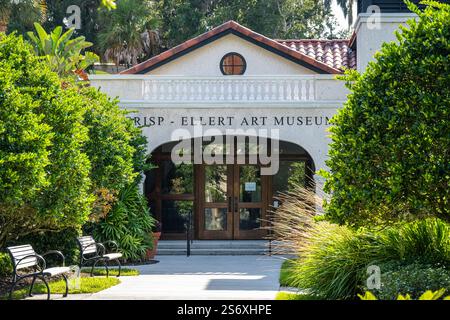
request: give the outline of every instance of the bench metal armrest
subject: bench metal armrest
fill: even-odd
[[[62,260],[62,265],[64,268],[65,264],[65,257],[62,253],[61,251],[55,250],[51,250],[47,252],[43,254],[42,253],[42,257],[44,257],[48,255],[53,254],[59,256]]]
[[[31,254],[26,256],[25,256],[19,259],[14,265],[14,272],[17,273],[16,267],[20,265],[20,264],[23,260],[28,259],[32,257],[38,258],[36,259],[40,261],[44,264],[43,265],[42,270],[46,269],[46,262],[44,258],[41,255],[37,254]],[[37,265],[39,266],[38,262]]]

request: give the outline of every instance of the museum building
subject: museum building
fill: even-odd
[[[134,111],[130,116],[148,139],[148,151],[155,168],[146,173],[142,190],[148,198],[152,212],[162,223],[163,239],[184,239],[186,223],[191,218],[195,239],[220,239],[224,240],[263,239],[267,233],[265,227],[269,212],[279,205],[276,194],[300,184],[320,191],[322,183],[316,172],[320,169],[327,169],[326,163],[329,140],[327,129],[331,118],[345,102],[348,92],[343,81],[335,79],[347,68],[363,71],[383,42],[395,40],[394,31],[414,15],[407,11],[402,1],[359,1],[357,19],[351,39],[339,40],[295,39],[271,39],[233,21],[227,22],[211,30],[115,75],[90,75],[91,84],[113,97],[118,96],[121,107]]]

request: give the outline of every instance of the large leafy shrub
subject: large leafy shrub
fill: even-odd
[[[364,74],[350,73],[347,79],[351,92],[345,105],[332,120],[334,125],[331,129],[330,157],[327,163],[331,173],[324,173],[326,179],[325,190],[333,195],[327,206],[327,217],[336,222],[359,226],[364,226],[370,223],[380,224],[432,215],[450,221],[449,207],[450,161],[450,61],[450,5],[431,2],[422,13],[415,6],[409,5],[419,16],[418,21],[410,20],[407,27],[402,27],[402,32],[397,34],[398,42],[386,43],[368,66]]]
[[[86,129],[83,125],[84,110],[82,102],[75,88],[62,89],[57,75],[49,70],[49,67],[40,61],[20,36],[0,34],[0,193],[0,247],[7,241],[40,229],[57,230],[67,227],[78,227],[85,222],[90,211],[93,198],[90,194],[90,181],[89,177],[90,163],[88,157],[83,151],[84,144],[88,137]]]
[[[152,234],[152,228],[154,225],[154,220],[149,212],[146,199],[140,192],[137,185],[133,184],[122,189],[118,197],[117,202],[113,205],[112,209],[106,216],[96,223],[86,226],[85,231],[88,233],[93,232],[96,240],[101,241],[113,240],[117,242],[121,252],[123,253],[125,259],[136,261],[142,259],[145,254],[147,249],[151,249],[153,241]]]
[[[126,186],[140,179],[140,173],[147,169],[145,148],[147,144],[147,140],[142,134],[141,129],[134,126],[133,121],[126,117],[127,111],[120,109],[117,100],[109,98],[107,95],[92,87],[80,89],[80,94],[83,96],[86,110],[84,121],[85,126],[88,128],[89,141],[85,144],[85,150],[91,162],[91,177],[93,184],[93,189],[97,190],[101,188],[118,191],[122,189]]]

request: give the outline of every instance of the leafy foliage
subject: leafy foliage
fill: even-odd
[[[136,64],[146,58],[159,52],[159,47],[160,43],[158,34],[154,30],[158,27],[159,20],[155,11],[153,1],[131,0],[121,0],[118,4],[116,10],[110,11],[103,10],[99,14],[98,22],[101,27],[98,33],[98,47],[100,51],[104,53],[105,59],[115,61],[116,64],[123,63],[129,66]]]
[[[312,197],[306,188],[297,188],[281,197],[281,205],[276,211],[272,220],[275,237],[273,251],[288,254],[297,253],[299,258],[286,261],[283,265],[280,274],[280,284],[299,288],[318,298],[325,299],[354,299],[367,281],[367,267],[373,265],[380,266],[383,273],[396,272],[410,265],[425,266],[426,271],[410,272],[411,276],[404,275],[403,287],[394,280],[396,276],[392,276],[388,286],[392,292],[397,293],[399,288],[405,288],[410,292],[422,292],[428,289],[440,289],[448,286],[446,278],[441,277],[444,271],[439,269],[450,265],[450,225],[442,220],[433,218],[395,225],[377,230],[362,228],[358,229],[338,225],[316,218],[317,207],[321,204],[321,200]],[[427,274],[431,269],[435,269],[434,275]],[[425,286],[428,279],[433,287]]]
[[[433,291],[443,289],[443,293],[450,293],[450,271],[445,266],[433,265],[427,265],[416,263],[408,265],[398,264],[398,263],[393,266],[388,264],[380,265],[381,272],[381,287],[379,290],[373,289],[372,291],[379,299],[386,300],[393,300],[397,297],[399,293],[408,293],[413,299],[417,299],[426,290],[431,290]],[[363,291],[368,290],[365,287]]]
[[[202,33],[229,20],[234,20],[257,32],[273,38],[312,38],[327,37],[332,38],[342,36],[336,33],[335,22],[331,13],[330,1],[306,0],[302,1],[288,0],[252,0],[248,1],[236,0],[217,0],[213,1],[197,0],[193,1],[175,0],[162,0],[158,2],[160,8],[162,37],[167,46],[171,47]]]
[[[13,270],[10,257],[9,254],[0,252],[0,277],[6,276],[10,276],[12,274]]]
[[[101,188],[118,191],[122,189],[126,186],[139,179],[139,173],[147,169],[147,157],[145,151],[147,140],[142,134],[141,129],[135,127],[132,120],[127,118],[128,111],[122,110],[118,105],[118,100],[109,98],[107,95],[92,87],[83,88],[79,91],[83,98],[85,105],[86,113],[84,119],[84,124],[88,129],[89,140],[85,143],[85,151],[91,162],[91,178],[93,182],[93,189],[98,190]]]
[[[75,74],[81,75],[82,71],[86,69],[90,66],[99,61],[99,59],[97,55],[91,52],[84,52],[84,55],[80,53],[85,49],[92,46],[92,43],[85,41],[85,37],[81,36],[71,40],[71,38],[75,30],[72,28],[62,34],[62,27],[58,25],[49,35],[39,23],[34,23],[36,34],[32,32],[28,32],[27,34],[30,39],[35,51],[38,56],[43,56],[48,64],[54,72],[58,73],[61,77],[72,76]]]
[[[139,191],[136,185],[131,185],[121,190],[118,200],[108,215],[97,223],[88,225],[85,229],[88,234],[93,230],[96,240],[101,241],[113,240],[118,243],[120,250],[123,254],[125,259],[136,260],[140,260],[145,254],[147,249],[151,249],[153,241],[152,236],[152,228],[154,224],[154,220],[150,214],[147,205],[147,200]]]
[[[284,268],[283,281],[293,286],[308,290],[314,295],[327,299],[347,299],[355,297],[366,280],[366,268],[371,265],[380,265],[382,272],[389,270],[395,270],[382,275],[383,293],[383,298],[401,291],[415,293],[430,289],[434,290],[449,286],[448,279],[448,271],[440,267],[450,265],[450,227],[443,222],[431,220],[426,220],[400,226],[392,227],[378,232],[361,230],[355,231],[347,227],[323,222],[316,223],[309,232],[308,242],[299,249],[300,259],[294,260]]]
[[[442,290],[433,291],[429,290],[423,293],[417,300],[438,300],[443,297],[443,300],[450,300],[450,296],[442,297],[445,293],[445,289],[440,289]],[[358,295],[361,300],[378,300],[376,296],[370,292],[368,291],[363,295]],[[397,300],[413,300],[409,294],[406,294],[406,297],[401,294],[397,295]]]
[[[331,129],[330,157],[327,163],[331,173],[322,172],[326,178],[325,190],[333,195],[326,207],[328,218],[335,222],[358,226],[370,224],[388,224],[393,221],[420,218],[433,215],[449,221],[450,177],[450,127],[449,123],[450,89],[450,46],[448,40],[450,36],[450,5],[429,2],[429,6],[422,12],[410,5],[419,16],[419,21],[412,20],[397,35],[399,42],[384,44],[375,61],[370,63],[362,76],[351,72],[346,78],[351,92],[345,105],[332,120],[334,125]]]
[[[8,240],[41,229],[53,230],[80,225],[86,220],[93,199],[89,193],[90,185],[89,175],[90,165],[88,157],[83,152],[82,148],[88,137],[86,129],[82,123],[85,110],[75,88],[65,90],[61,88],[58,76],[50,71],[48,66],[35,57],[31,49],[20,36],[0,34],[0,165],[0,247]]]
[[[101,5],[109,10],[116,9],[117,6],[114,0],[101,0]]]

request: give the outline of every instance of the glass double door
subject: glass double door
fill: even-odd
[[[248,164],[238,165],[218,165],[200,165],[200,183],[198,212],[199,236],[202,239],[262,239],[267,232],[264,228],[268,194],[267,186],[268,184],[268,176],[261,176],[261,166]]]

